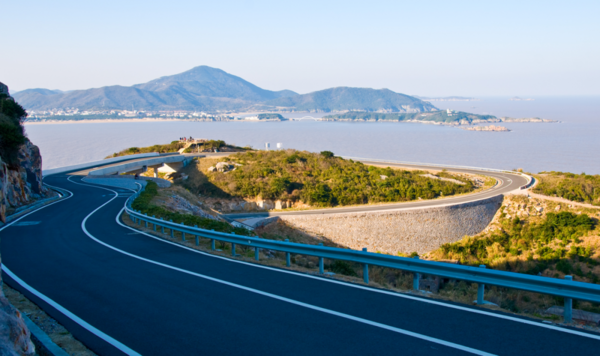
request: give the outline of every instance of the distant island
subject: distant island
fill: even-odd
[[[464,130],[473,131],[479,131],[498,132],[507,132],[512,131],[505,127],[492,125],[488,125],[490,126],[477,126],[465,128],[463,128]]]
[[[446,109],[448,110],[423,113],[382,113],[360,112],[349,112],[325,116],[320,120],[327,121],[364,122],[404,122],[454,126],[469,125],[484,123],[515,122],[524,123],[522,122],[546,123],[555,122],[555,121],[537,118],[522,118],[518,119],[506,117],[499,118],[491,115],[482,115],[463,112]]]
[[[517,96],[511,98],[508,100],[513,101],[533,101],[536,99],[530,98],[521,98]]]
[[[480,123],[497,122],[498,119],[495,116],[474,114],[463,112],[459,112],[448,109],[443,111],[438,111],[426,113],[380,113],[358,112],[350,112],[325,116],[320,120],[325,121],[338,121],[361,122],[407,122],[454,126],[475,124]]]
[[[481,99],[474,98],[470,97],[452,96],[446,97],[429,97],[413,96],[420,99],[424,101],[480,101]]]

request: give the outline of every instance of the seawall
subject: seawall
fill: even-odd
[[[502,204],[503,196],[501,195],[493,198],[450,206],[420,209],[379,211],[372,212],[304,215],[281,215],[279,218],[308,233],[353,249],[360,249],[367,247],[369,251],[392,254],[417,252],[421,254],[434,250],[446,243],[455,242],[467,235],[474,235],[479,233],[487,227]]]

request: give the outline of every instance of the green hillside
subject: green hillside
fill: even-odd
[[[271,100],[264,103],[266,105],[272,106],[293,111],[325,112],[349,110],[356,110],[371,112],[375,111],[404,112],[409,111],[424,112],[437,110],[432,104],[410,96],[393,92],[393,91],[386,89],[377,90],[368,88],[337,87],[306,94],[287,97]]]

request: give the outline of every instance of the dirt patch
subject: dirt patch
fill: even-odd
[[[48,335],[53,342],[64,350],[71,356],[92,356],[97,355],[85,347],[81,342],[74,338],[70,332],[55,320],[49,316],[40,308],[20,293],[3,283],[3,289],[6,296],[10,303],[31,319],[38,327]]]

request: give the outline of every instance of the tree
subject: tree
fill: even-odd
[[[334,157],[334,153],[330,151],[323,151],[319,153],[326,158],[332,158]]]

